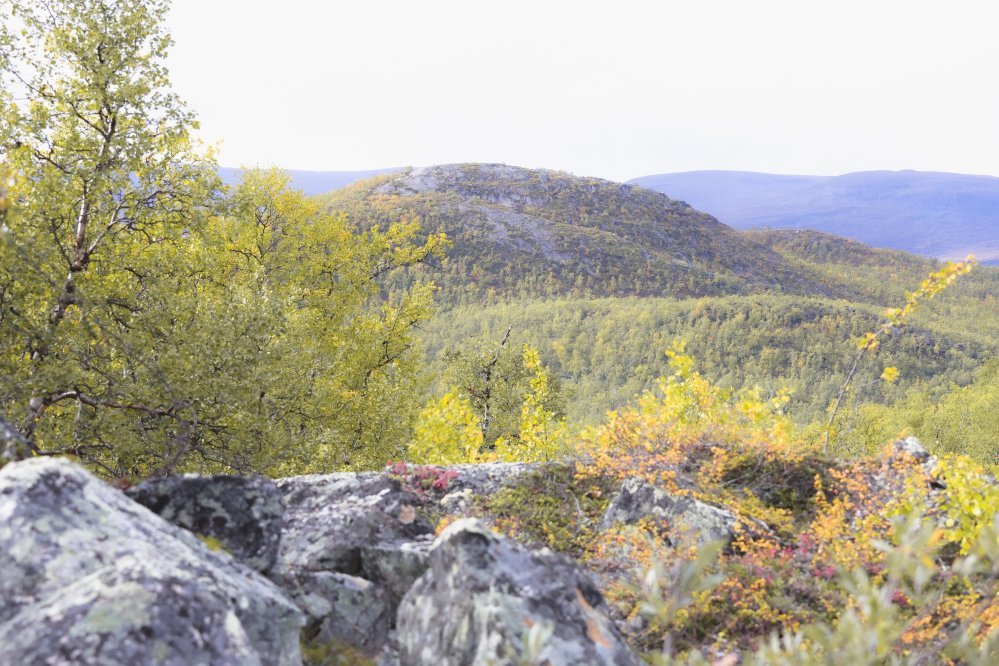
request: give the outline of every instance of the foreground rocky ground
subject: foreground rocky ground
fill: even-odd
[[[431,482],[411,487],[409,479],[378,473],[299,477],[272,481],[258,477],[177,477],[153,480],[122,493],[66,459],[37,459],[6,465],[0,474],[0,664],[299,664],[304,656],[319,663],[370,658],[385,664],[519,663],[525,659],[554,664],[638,664],[608,616],[605,602],[592,579],[572,560],[547,550],[532,550],[500,536],[475,519],[455,520],[436,537],[429,517],[462,512],[473,496],[489,495],[534,469],[528,465],[496,465],[435,472]]]
[[[672,486],[641,475],[625,478],[590,474],[573,462],[436,467],[396,464],[380,472],[300,476],[273,481],[262,477],[178,476],[150,480],[122,491],[105,483],[67,459],[36,458],[0,468],[0,664],[187,665],[198,664],[380,664],[384,665],[539,664],[640,664],[675,635],[680,647],[719,663],[794,663],[785,661],[749,661],[745,656],[771,632],[801,621],[835,621],[847,603],[833,578],[856,564],[883,578],[883,559],[857,560],[866,543],[863,513],[846,507],[847,487],[830,503],[819,481],[806,483],[813,467],[784,466],[781,484],[758,485],[759,473],[749,476],[762,507],[756,515],[727,503],[713,503],[703,490],[688,490],[682,474]],[[916,478],[932,494],[945,487],[930,458],[915,439],[900,441],[878,462],[845,479],[864,492],[895,497]],[[899,587],[883,593],[900,615],[899,651],[942,644],[936,636],[958,626],[936,607],[916,608]],[[699,573],[689,566],[706,543],[724,549],[719,566],[728,579],[694,604]],[[985,619],[997,609],[994,580],[975,572],[979,592],[959,597]],[[649,583],[666,602],[651,608],[634,586],[635,571],[666,563]],[[774,487],[811,488],[814,496],[774,494]],[[797,508],[775,513],[763,509],[779,504]],[[984,636],[990,624],[966,626]],[[789,515],[808,530],[781,523]],[[946,574],[946,552],[935,575]],[[669,618],[657,626],[647,615]]]

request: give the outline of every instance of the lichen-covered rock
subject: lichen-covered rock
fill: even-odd
[[[307,623],[302,637],[311,642],[324,644],[332,641],[352,646],[372,655],[376,653],[385,642],[392,624],[394,607],[391,603],[388,592],[381,586],[363,578],[335,572],[304,572],[283,578],[280,582],[307,616]]]
[[[432,532],[432,526],[416,512],[417,498],[401,490],[399,482],[378,474],[331,474],[285,478],[277,482],[284,499],[285,510],[278,562],[275,570],[280,573],[302,571],[332,571],[363,576],[363,549],[382,543],[404,542]]]
[[[277,559],[284,510],[281,493],[273,481],[264,477],[212,476],[185,475],[150,479],[127,490],[129,496],[170,522],[197,534],[214,538],[236,559],[261,572],[270,571]]]
[[[431,534],[413,541],[384,542],[367,546],[362,549],[362,573],[366,578],[378,581],[387,591],[391,600],[393,610],[416,581],[428,569],[429,555],[433,542]]]
[[[27,442],[14,427],[2,419],[0,419],[0,466],[6,463],[21,460],[27,457],[29,448]]]
[[[304,620],[299,610],[273,583],[224,554],[211,551],[193,535],[169,523],[66,460],[34,459],[5,466],[0,472],[0,664],[164,665],[215,664],[300,664],[299,633]]]
[[[912,457],[921,463],[925,463],[930,459],[930,455],[920,441],[915,437],[909,436],[895,442],[893,451],[897,454],[905,454]]]
[[[430,568],[407,593],[398,609],[395,643],[386,653],[382,663],[398,663],[408,666],[510,665],[532,663],[566,666],[579,664],[625,666],[639,663],[602,612],[606,607],[593,582],[568,559],[547,551],[532,552],[490,532],[482,523],[468,519],[455,522],[440,535],[430,555]]]
[[[734,535],[738,521],[737,517],[729,511],[704,503],[692,497],[672,494],[639,478],[632,478],[624,482],[620,491],[608,507],[600,525],[604,530],[616,524],[632,524],[647,518],[664,521],[672,533],[691,533],[701,543],[712,541],[730,541]]]
[[[503,488],[516,483],[521,478],[546,466],[557,463],[499,463],[452,465],[444,468],[457,472],[457,476],[449,484],[448,490],[452,493],[464,490],[469,490],[476,495],[489,495]]]

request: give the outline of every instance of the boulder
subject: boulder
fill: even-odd
[[[718,541],[730,542],[734,535],[738,521],[737,517],[729,511],[707,504],[689,496],[672,494],[639,478],[631,478],[624,482],[620,491],[608,507],[601,522],[601,528],[606,529],[616,524],[632,524],[647,518],[664,521],[674,536],[677,532],[692,534],[699,543]]]
[[[624,666],[641,663],[625,645],[612,623],[604,616],[605,603],[592,581],[571,560],[547,551],[530,551],[491,532],[479,521],[464,519],[451,524],[438,538],[429,556],[429,569],[406,594],[398,610],[394,644],[382,659],[384,664],[399,663],[409,666],[508,665],[531,663],[565,666],[578,664]]]
[[[433,528],[418,512],[419,498],[403,490],[398,480],[381,475],[367,473],[318,475],[282,479],[277,482],[286,508],[277,564],[270,574],[299,604],[310,620],[304,636],[314,643],[337,641],[372,655],[383,645],[394,623],[396,606],[413,583],[425,571]]]
[[[380,544],[404,543],[433,532],[433,527],[417,513],[418,499],[403,491],[398,481],[379,474],[344,474],[293,477],[278,480],[286,507],[276,570],[281,574],[304,571],[329,571],[364,576],[363,556],[364,550]]]
[[[14,427],[2,419],[0,419],[0,466],[6,463],[21,460],[28,456],[29,447],[27,442]]]
[[[265,573],[272,568],[277,558],[284,509],[281,494],[274,482],[264,477],[212,476],[183,475],[151,479],[126,490],[126,494],[170,522],[197,534],[218,540],[223,548],[239,561],[257,570]]]
[[[397,541],[377,543],[362,548],[362,573],[366,578],[377,581],[385,588],[391,600],[393,611],[415,582],[428,568],[429,554],[433,544],[432,535],[428,534],[413,541]]]
[[[894,454],[905,454],[910,456],[920,463],[925,463],[930,460],[930,455],[923,445],[916,437],[910,436],[894,442]]]
[[[0,664],[162,665],[217,664],[300,664],[299,635],[305,620],[296,605],[270,581],[221,552],[214,552],[186,530],[172,525],[67,460],[38,458],[4,466],[0,477]]]
[[[303,638],[315,644],[326,644],[332,642],[349,645],[371,655],[375,654],[384,644],[392,625],[394,608],[387,592],[382,586],[362,578],[334,572],[304,572],[279,581],[307,616],[307,623],[303,633]]]

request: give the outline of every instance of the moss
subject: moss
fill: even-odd
[[[606,478],[577,478],[574,463],[547,466],[527,475],[515,485],[503,489],[491,496],[480,498],[480,508],[492,518],[496,525],[518,539],[576,557],[581,556],[595,533],[601,518],[615,489],[613,480]]]
[[[326,642],[320,642],[303,639],[301,646],[302,662],[304,666],[375,666],[376,662],[359,650],[340,641],[334,640]]]
[[[200,533],[195,533],[195,536],[210,550],[214,552],[218,552],[220,551],[229,553],[229,551],[225,546],[224,542],[214,536]]]
[[[812,518],[815,507],[814,499],[816,492],[815,481],[818,476],[824,488],[832,486],[829,474],[839,466],[836,460],[816,453],[797,460],[762,459],[755,455],[744,455],[734,461],[723,476],[723,482],[726,486],[740,488],[754,495],[766,506],[789,511],[799,524]]]

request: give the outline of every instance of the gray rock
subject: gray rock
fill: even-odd
[[[67,460],[38,458],[7,465],[0,472],[0,664],[166,665],[213,664],[300,664],[299,634],[305,620],[296,606],[271,582],[222,553],[213,552],[190,533],[172,525]]]
[[[560,465],[565,463],[499,463],[455,465],[445,468],[457,472],[457,477],[449,484],[448,491],[452,493],[468,490],[477,495],[489,495],[505,487],[512,485],[525,476],[546,466]]]
[[[406,594],[398,611],[395,643],[384,654],[381,662],[418,666],[498,665],[534,663],[564,666],[580,664],[622,666],[641,663],[628,649],[603,613],[606,605],[593,583],[570,560],[550,552],[532,552],[494,534],[476,520],[457,520],[440,535],[430,555],[430,568]]]
[[[21,460],[28,456],[29,448],[28,443],[14,427],[2,419],[0,419],[0,466],[6,463]]]
[[[441,509],[449,514],[464,512],[471,508],[474,500],[474,494],[468,487],[462,490],[449,493],[442,497],[439,503]]]
[[[894,451],[897,453],[903,453],[911,456],[921,463],[925,463],[930,459],[930,455],[923,445],[916,437],[908,436],[894,443]]]
[[[363,578],[332,572],[304,572],[282,579],[280,582],[307,616],[307,624],[302,637],[316,643],[327,643],[334,641],[352,646],[372,655],[378,652],[388,636],[394,617],[394,607],[391,603],[388,592],[381,586]]]
[[[433,544],[432,534],[414,541],[408,542],[403,541],[387,542],[365,546],[362,550],[362,572],[365,577],[380,582],[388,593],[394,610],[405,595],[416,581],[429,567],[429,554]]]
[[[433,527],[415,511],[419,500],[410,494],[402,491],[399,483],[380,474],[333,474],[285,478],[277,481],[286,508],[276,571],[280,573],[307,571],[332,571],[363,576],[363,553],[365,549],[378,544],[405,542],[433,532]]]
[[[212,476],[185,475],[151,479],[127,490],[125,494],[170,522],[198,534],[215,538],[234,558],[255,569],[265,573],[272,568],[277,558],[284,512],[281,493],[273,481],[264,477]]]
[[[665,521],[670,530],[692,533],[700,543],[719,540],[729,542],[733,537],[738,521],[737,517],[729,511],[707,504],[691,497],[672,494],[638,478],[625,480],[619,493],[607,508],[601,523],[602,530],[619,523],[632,524],[647,517]]]

